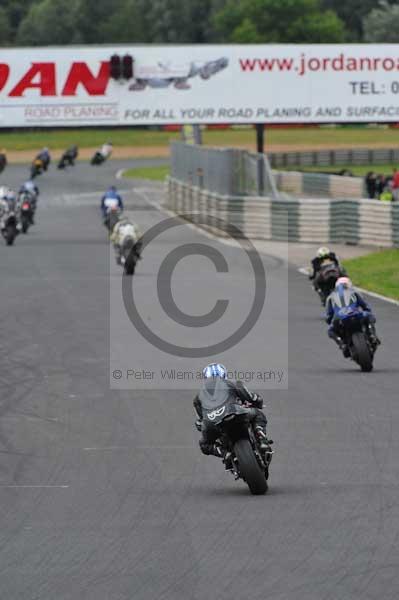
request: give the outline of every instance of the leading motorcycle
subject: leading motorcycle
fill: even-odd
[[[62,170],[69,166],[74,166],[76,160],[78,156],[78,149],[76,145],[74,145],[66,150],[62,155],[58,163],[57,168],[61,170]]]
[[[226,469],[232,473],[236,480],[241,479],[247,484],[250,491],[253,495],[265,494],[268,488],[269,469],[273,451],[262,453],[252,427],[251,420],[253,408],[246,406],[227,392],[220,394],[213,402],[202,401],[203,417],[204,421],[209,421],[219,432],[218,442]],[[197,424],[197,429],[201,428]]]
[[[92,158],[91,159],[90,164],[94,166],[97,166],[105,162],[106,158],[100,151],[96,151]]]
[[[45,165],[43,160],[39,158],[37,158],[32,162],[31,169],[31,173],[30,177],[32,180],[39,175],[42,174],[45,169]]]

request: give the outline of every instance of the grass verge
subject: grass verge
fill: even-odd
[[[363,177],[370,171],[372,171],[377,174],[392,175],[393,168],[398,166],[395,164],[382,164],[376,165],[370,164],[372,165],[340,165],[321,167],[280,167],[276,170],[282,170],[297,171],[313,173],[338,173],[344,169],[352,172],[354,176]]]
[[[52,149],[61,149],[77,143],[80,148],[98,146],[109,139],[116,146],[157,147],[166,146],[174,139],[180,139],[180,132],[175,132],[137,129],[133,128],[97,129],[76,129],[0,132],[0,146],[9,151],[17,150],[34,150],[46,145]],[[306,146],[326,145],[332,148],[341,145],[362,145],[366,147],[372,147],[377,144],[392,147],[399,145],[399,129],[367,128],[322,128],[312,127],[300,129],[295,127],[280,129],[266,129],[266,147],[272,148],[279,145]],[[220,130],[209,130],[203,131],[203,141],[205,145],[228,146],[252,146],[255,151],[255,129],[250,127]]]
[[[148,167],[134,168],[126,170],[123,175],[124,177],[133,178],[140,178],[159,181],[163,181],[169,173],[171,169],[166,165],[162,165],[164,166]]]
[[[360,257],[343,261],[343,263],[355,285],[397,300],[399,300],[399,249],[391,249],[381,251]]]
[[[92,147],[97,147],[101,145],[106,141],[111,141],[114,146],[151,147],[167,146],[171,140],[179,137],[178,134],[161,131],[131,129],[113,129],[109,130],[93,129],[73,129],[23,132],[0,132],[0,147],[4,147],[8,151],[34,150],[47,145],[51,150],[63,149],[71,145],[76,144],[81,148]]]

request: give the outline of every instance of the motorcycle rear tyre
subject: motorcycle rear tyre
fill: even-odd
[[[26,217],[22,217],[21,220],[21,225],[22,231],[25,235],[27,233],[29,226],[30,223],[28,218]]]
[[[13,245],[15,237],[16,237],[15,229],[14,227],[9,225],[8,227],[7,225],[5,236],[6,244],[9,246]]]
[[[134,256],[129,255],[126,259],[124,266],[124,273],[129,276],[133,276],[135,271],[136,264],[136,260]]]
[[[364,333],[360,332],[355,332],[352,337],[352,341],[354,349],[354,358],[361,368],[362,372],[368,372],[372,371],[373,367],[373,356],[367,344]]]
[[[240,473],[247,484],[251,493],[254,495],[262,495],[267,492],[268,486],[265,476],[258,463],[249,440],[245,439],[241,439],[236,442],[234,446],[234,451],[238,461]]]

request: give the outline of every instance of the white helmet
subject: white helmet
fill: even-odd
[[[203,369],[203,377],[206,379],[211,378],[218,377],[222,379],[226,379],[227,377],[227,370],[225,366],[221,364],[217,363],[213,363],[208,365]]]
[[[341,286],[342,286],[346,289],[349,289],[353,287],[352,281],[347,277],[339,277],[336,282],[335,287],[337,289]]]
[[[327,247],[320,247],[317,252],[317,257],[321,259],[330,255],[330,249]]]

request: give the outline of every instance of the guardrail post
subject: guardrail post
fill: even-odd
[[[265,182],[264,163],[263,156],[258,156],[257,161],[257,192],[260,196],[264,194],[265,186]]]
[[[204,173],[202,168],[198,168],[197,171],[198,183],[198,187],[202,189],[204,186]]]

